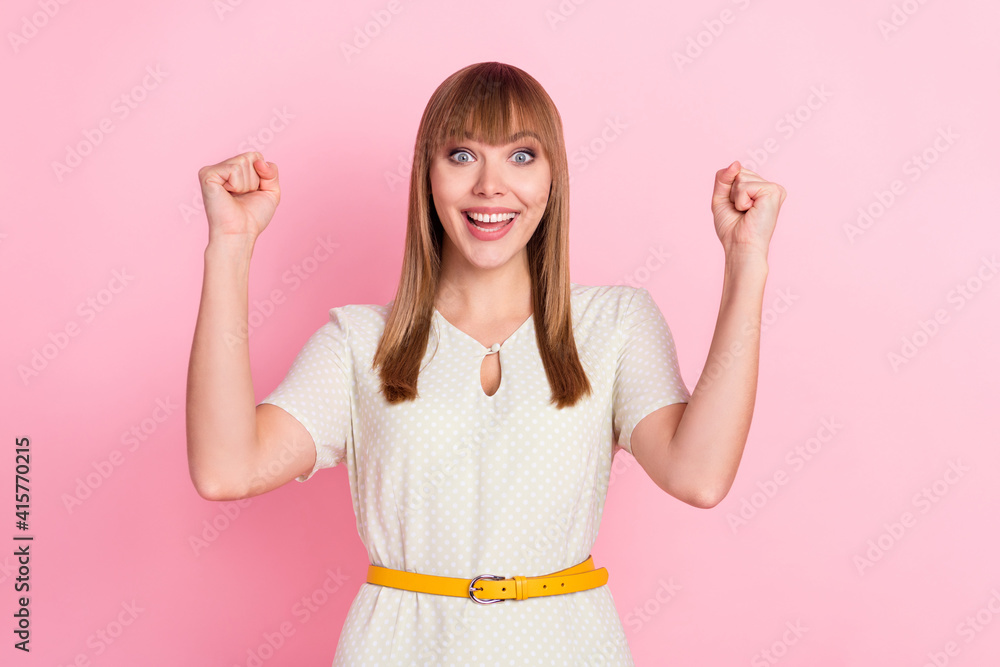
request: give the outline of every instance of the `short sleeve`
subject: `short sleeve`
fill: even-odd
[[[330,309],[330,319],[311,335],[294,360],[285,377],[271,393],[261,401],[281,407],[303,424],[314,440],[317,452],[315,467],[308,473],[295,478],[300,482],[305,482],[320,469],[337,465],[345,460],[347,448],[353,445],[352,402],[354,375],[349,343],[348,329],[342,308]]]
[[[613,428],[619,446],[631,453],[631,435],[634,428],[645,416],[666,405],[689,402],[690,395],[682,379],[674,343],[670,329],[659,308],[646,288],[633,288],[633,292],[619,325],[619,349],[613,387]]]

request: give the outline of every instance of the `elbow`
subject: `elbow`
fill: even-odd
[[[189,477],[196,492],[201,498],[211,501],[231,501],[241,499],[245,494],[241,493],[239,479],[231,468],[221,470],[205,464],[202,458],[196,455],[198,448],[192,445],[189,438],[188,445],[188,465]]]
[[[683,488],[674,488],[667,486],[661,486],[662,489],[677,499],[693,507],[700,509],[710,509],[715,507],[723,500],[726,495],[725,490],[721,491],[716,487],[705,485],[698,485],[694,486],[686,486]]]
[[[704,486],[693,492],[686,500],[689,505],[701,509],[712,509],[722,502],[728,494],[729,489],[720,487]]]
[[[229,501],[238,499],[238,496],[216,480],[205,479],[192,474],[191,479],[196,491],[201,498],[211,501]]]
[[[208,485],[203,482],[200,483],[195,480],[194,485],[195,489],[199,496],[203,499],[211,501],[217,501],[226,500],[224,495],[218,487]]]
[[[681,483],[672,483],[668,481],[663,482],[654,480],[659,487],[667,493],[688,505],[701,509],[711,509],[718,505],[727,495],[730,487],[717,484],[707,480],[694,482],[686,479]]]
[[[720,497],[718,495],[708,494],[703,494],[688,501],[688,504],[700,509],[712,509],[720,503],[724,496]]]

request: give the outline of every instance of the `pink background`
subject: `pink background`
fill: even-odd
[[[271,391],[332,305],[390,301],[401,261],[411,151],[421,112],[437,84],[464,65],[493,59],[520,66],[539,80],[561,111],[572,172],[572,273],[579,284],[637,284],[649,288],[672,327],[686,384],[693,389],[702,371],[718,314],[723,256],[708,209],[714,173],[735,158],[788,189],[771,247],[755,417],[738,477],[728,497],[712,511],[694,509],[658,490],[629,455],[619,452],[594,560],[604,567],[638,665],[987,665],[1000,657],[1000,579],[997,528],[999,446],[995,423],[998,307],[997,249],[998,4],[987,2],[641,2],[271,2],[231,0],[159,3],[13,0],[2,11],[4,81],[0,277],[3,286],[3,515],[0,579],[4,665],[249,665],[263,651],[264,665],[327,665],[368,562],[356,532],[344,467],[236,505],[203,501],[187,476],[184,411],[187,364],[200,296],[207,226],[198,204],[197,169],[257,146],[281,169],[282,204],[257,244],[251,276],[251,358],[257,400]],[[31,437],[31,654],[13,650],[14,593],[14,436]],[[313,260],[320,238],[339,245],[327,262]],[[38,351],[40,371],[22,378]]]

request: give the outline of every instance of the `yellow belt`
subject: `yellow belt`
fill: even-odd
[[[545,575],[528,577],[517,575],[507,578],[496,575],[482,574],[470,579],[447,577],[398,570],[370,564],[367,577],[369,583],[420,592],[470,598],[479,604],[489,604],[508,599],[521,600],[534,597],[553,595],[591,589],[605,584],[609,578],[605,567],[594,569],[592,556],[588,556],[586,560],[574,566]]]

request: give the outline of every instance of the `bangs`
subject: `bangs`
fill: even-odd
[[[551,151],[552,129],[546,121],[545,102],[528,86],[502,68],[490,68],[454,82],[441,104],[439,122],[435,124],[439,129],[428,148],[433,155],[446,143],[471,139],[492,146],[499,146],[515,142],[526,136],[534,138],[547,154]]]

